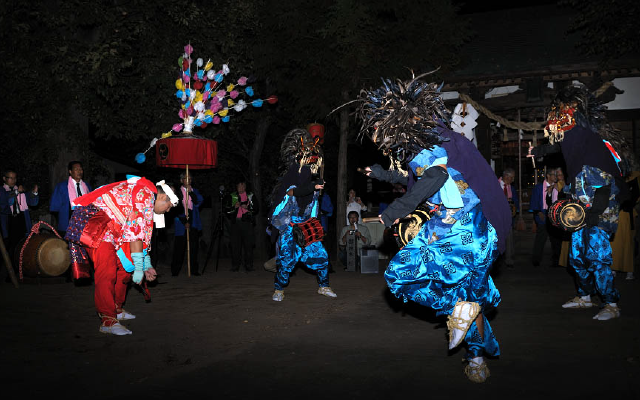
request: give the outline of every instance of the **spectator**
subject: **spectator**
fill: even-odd
[[[347,201],[347,206],[346,210],[347,216],[346,224],[349,225],[350,223],[348,216],[349,212],[354,211],[358,212],[358,223],[362,224],[362,212],[367,211],[367,207],[362,201],[360,197],[356,196],[356,193],[354,189],[350,189],[348,193],[350,198]]]
[[[502,175],[499,179],[500,186],[504,193],[510,207],[512,222],[510,230],[506,240],[506,248],[505,252],[501,257],[508,268],[514,268],[514,261],[513,257],[514,247],[513,229],[515,225],[515,221],[517,213],[519,210],[519,199],[516,187],[513,184],[515,177],[515,170],[509,167],[504,170]]]
[[[548,227],[552,243],[560,242],[560,254],[556,264],[552,264],[552,267],[566,267],[568,264],[568,255],[569,243],[571,239],[571,234],[563,229],[550,224]],[[562,168],[560,167],[555,169],[556,178],[555,189],[557,192],[557,200],[568,198],[569,194],[563,191],[566,185],[565,178],[565,174]]]
[[[546,177],[544,181],[535,185],[532,191],[530,209],[534,214],[534,221],[536,225],[536,235],[534,241],[532,253],[532,263],[535,267],[540,266],[543,251],[548,238],[550,239],[552,250],[552,256],[551,265],[554,266],[558,265],[561,247],[561,241],[554,237],[549,237],[549,229],[552,225],[547,222],[547,210],[557,199],[558,195],[558,191],[555,185],[556,181],[556,170],[551,168],[547,168]]]
[[[196,276],[200,276],[198,258],[199,246],[199,242],[202,232],[202,222],[199,209],[203,202],[204,198],[196,188],[192,187],[193,179],[191,175],[187,177],[185,173],[181,173],[180,178],[182,185],[180,189],[179,197],[180,201],[177,207],[178,214],[174,220],[174,246],[171,267],[172,276],[178,276],[183,264],[187,240],[186,235],[186,230],[189,229],[189,246],[191,273]]]
[[[68,163],[68,172],[69,176],[67,180],[61,182],[56,185],[50,202],[50,211],[57,213],[57,229],[63,238],[68,226],[72,211],[71,202],[77,198],[92,191],[91,187],[83,180],[83,164],[79,161],[72,161]]]
[[[236,184],[237,191],[231,193],[229,201],[227,205],[227,214],[231,222],[230,236],[232,255],[232,264],[231,271],[238,272],[242,264],[247,272],[254,271],[253,262],[254,232],[255,216],[258,212],[258,202],[253,193],[246,191],[246,184],[243,180]]]
[[[625,280],[631,280],[635,279],[634,274],[634,256],[636,229],[636,225],[638,214],[635,208],[640,196],[639,184],[640,172],[634,170],[625,178],[628,189],[629,197],[621,203],[618,221],[618,227],[611,243],[613,259],[611,269],[618,272],[625,273]]]
[[[367,227],[363,224],[358,225],[358,214],[355,210],[348,213],[349,224],[343,227],[340,234],[339,258],[346,270],[347,262],[347,249],[346,251],[347,240],[349,235],[354,235],[356,239],[356,244],[357,248],[356,253],[356,266],[359,267],[360,263],[360,250],[365,246],[370,245],[371,241],[371,236]]]
[[[5,246],[11,258],[14,258],[14,253],[20,241],[27,235],[30,230],[32,225],[29,212],[29,206],[36,206],[39,200],[38,191],[38,185],[34,185],[30,192],[25,192],[23,185],[17,185],[17,174],[13,169],[8,169],[4,171],[3,179],[4,183],[3,190],[0,190],[0,226]]]

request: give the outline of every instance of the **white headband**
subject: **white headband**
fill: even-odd
[[[161,181],[156,183],[156,186],[160,186],[163,190],[168,196],[171,202],[172,206],[177,206],[179,202],[179,200],[172,190],[168,185],[166,185],[164,180]]]
[[[170,201],[173,206],[177,206],[179,201],[177,197],[168,185],[166,185],[164,179],[156,184],[156,186],[160,186],[168,197],[169,197]],[[164,228],[165,224],[164,215],[162,214],[158,214],[154,212],[154,221],[156,225],[156,228]]]

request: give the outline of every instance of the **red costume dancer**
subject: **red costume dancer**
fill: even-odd
[[[131,177],[127,180],[106,185],[76,199],[72,204],[77,207],[74,211],[65,238],[69,241],[73,264],[88,264],[87,255],[94,263],[95,301],[97,311],[102,320],[100,332],[121,335],[131,334],[131,331],[119,323],[120,320],[135,319],[134,315],[127,312],[123,309],[128,284],[130,280],[139,285],[144,277],[151,282],[157,276],[148,254],[154,219],[158,227],[164,227],[164,215],[178,200],[174,193],[163,181],[155,185],[145,178]]]

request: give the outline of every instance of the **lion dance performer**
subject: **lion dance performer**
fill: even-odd
[[[156,277],[156,273],[150,261],[149,253],[154,219],[158,227],[164,227],[164,214],[173,206],[177,204],[178,200],[171,188],[162,181],[155,185],[145,178],[128,176],[128,180],[105,185],[72,201],[75,207],[65,238],[68,240],[73,264],[88,265],[89,259],[94,263],[95,303],[98,314],[102,321],[99,332],[117,335],[125,335],[133,333],[118,321],[134,319],[136,317],[122,308],[125,301],[129,280],[141,285],[143,277],[152,282]]]
[[[324,234],[319,219],[319,191],[324,188],[324,181],[319,175],[323,160],[322,151],[317,138],[313,138],[309,132],[303,129],[294,129],[287,133],[281,147],[281,158],[287,169],[277,184],[271,197],[275,205],[270,222],[279,232],[276,247],[276,260],[275,289],[272,299],[281,302],[284,298],[284,288],[288,285],[290,274],[298,262],[304,263],[308,268],[316,271],[319,288],[317,293],[329,297],[338,297],[329,286],[328,267],[328,255],[321,241]]]
[[[592,319],[607,320],[620,317],[620,311],[618,306],[619,294],[614,285],[614,274],[610,267],[612,262],[612,249],[609,241],[617,229],[620,199],[626,195],[626,188],[622,177],[630,159],[623,143],[624,139],[609,125],[604,116],[605,107],[581,84],[573,84],[558,92],[548,115],[545,133],[551,143],[530,148],[531,155],[537,157],[556,152],[562,152],[567,168],[567,185],[564,189],[574,200],[584,206],[586,226],[572,233],[569,263],[575,274],[577,296],[563,304],[562,308],[589,308],[593,306],[591,296],[599,295],[604,305]],[[615,149],[621,149],[622,159]]]
[[[359,115],[363,122],[361,134],[369,137],[391,160],[395,172],[403,170],[408,173],[408,192],[390,204],[380,216],[380,220],[388,227],[396,224],[419,207],[427,209],[430,216],[411,240],[399,250],[389,263],[385,276],[389,288],[396,297],[435,309],[438,315],[448,315],[449,349],[453,349],[465,341],[468,347],[464,372],[472,382],[483,383],[490,375],[484,356],[499,356],[499,345],[484,314],[499,305],[500,295],[489,274],[493,262],[504,249],[511,222],[509,206],[492,170],[473,144],[463,136],[450,130],[450,113],[444,106],[437,84],[420,82],[418,77],[408,82],[384,80],[382,88],[361,91]]]

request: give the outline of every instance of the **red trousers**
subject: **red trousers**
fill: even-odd
[[[96,248],[86,248],[88,254],[94,264],[95,304],[97,311],[101,317],[104,325],[108,326],[113,325],[116,321],[117,312],[120,311],[125,300],[128,285],[131,275],[123,269],[122,265],[117,255],[113,244],[107,242],[103,242]]]

